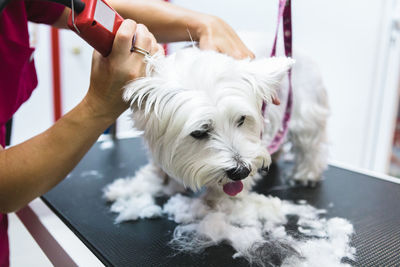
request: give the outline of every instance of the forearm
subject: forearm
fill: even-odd
[[[190,37],[188,31],[194,40],[198,41],[201,31],[206,29],[205,25],[211,21],[213,17],[193,11],[159,0],[106,0],[119,14],[125,18],[129,18],[137,22],[146,25],[155,36],[158,42],[190,41]],[[67,23],[70,9],[66,7],[60,18],[52,25],[59,28],[67,28]]]
[[[63,117],[45,132],[19,145],[0,151],[0,212],[10,212],[19,209],[33,199],[43,194],[49,190],[62,180],[74,167],[97,139],[100,134],[106,129],[111,122],[109,118],[99,117],[91,113],[90,105],[87,105],[84,101]]]
[[[193,11],[159,0],[106,0],[117,12],[125,18],[129,18],[139,23],[146,25],[156,38],[158,42],[164,42],[189,41],[191,40],[199,42],[200,49],[207,50],[214,50],[228,55],[238,59],[249,58],[254,58],[254,54],[249,50],[231,27],[221,19],[217,17]],[[54,25],[60,27],[66,27],[67,23],[67,12],[64,13],[60,20]]]
[[[180,7],[160,0],[108,0],[109,4],[122,16],[125,18],[130,18],[147,26],[159,42],[190,41],[189,31],[194,41],[198,41],[202,31],[207,29],[206,25],[216,18]]]

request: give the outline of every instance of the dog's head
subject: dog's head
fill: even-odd
[[[125,87],[124,99],[130,102],[133,113],[134,126],[143,132],[155,162],[170,176],[180,180],[184,185],[196,190],[203,186],[219,188],[229,195],[235,195],[243,189],[242,180],[255,174],[258,169],[270,165],[271,159],[266,147],[261,141],[260,137],[263,130],[263,119],[261,111],[263,101],[270,103],[280,85],[280,81],[293,63],[292,59],[282,57],[256,60],[236,60],[228,56],[211,51],[201,51],[196,48],[189,48],[167,57],[151,59],[148,65],[148,76],[132,82]]]

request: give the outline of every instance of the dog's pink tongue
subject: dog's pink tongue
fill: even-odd
[[[223,187],[223,191],[230,196],[234,196],[241,192],[243,188],[243,183],[240,181],[234,181],[236,182],[231,182],[224,185]]]

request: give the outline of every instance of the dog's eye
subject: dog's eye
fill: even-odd
[[[242,126],[246,118],[246,116],[242,115],[244,116],[241,116],[237,123],[238,127]]]
[[[194,131],[190,134],[193,138],[198,139],[204,139],[208,137],[209,135],[208,131],[203,131],[198,130]]]

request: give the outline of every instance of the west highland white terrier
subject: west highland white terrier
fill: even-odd
[[[202,51],[192,46],[169,56],[150,58],[147,67],[147,76],[127,84],[124,93],[124,99],[130,103],[135,128],[142,131],[151,153],[153,169],[161,171],[181,184],[195,191],[203,187],[214,194],[234,196],[245,190],[249,190],[258,176],[258,171],[271,165],[271,155],[268,147],[282,127],[283,116],[285,115],[288,83],[287,74],[292,65],[293,105],[286,142],[290,144],[295,162],[291,176],[292,180],[306,184],[318,182],[327,163],[326,136],[326,123],[329,111],[326,93],[317,69],[307,58],[296,58],[296,65],[293,59],[284,57],[263,58],[236,60],[226,55],[211,51]],[[277,98],[281,99],[281,105],[272,104]],[[262,108],[263,102],[267,104],[263,115]]]
[[[267,266],[318,266],[322,263],[331,266],[341,266],[342,258],[354,259],[355,250],[350,244],[353,227],[347,220],[339,218],[326,219],[320,216],[327,210],[318,210],[305,203],[297,204],[249,191],[254,182],[261,177],[258,171],[269,167],[276,154],[287,153],[294,157],[294,166],[288,176],[294,181],[306,184],[318,182],[327,163],[326,127],[329,111],[326,93],[317,67],[309,58],[296,51],[295,64],[293,59],[282,57],[236,60],[226,55],[210,51],[202,51],[192,46],[169,56],[148,58],[147,77],[129,83],[124,90],[124,98],[131,106],[134,127],[142,132],[151,154],[150,163],[137,171],[133,177],[121,178],[106,187],[104,193],[105,198],[112,203],[110,210],[117,213],[116,222],[166,216],[178,224],[173,232],[169,245],[177,252],[201,253],[206,248],[223,243],[230,244],[236,251],[232,258],[243,257],[252,265]],[[308,239],[297,239],[284,229],[289,215],[298,216],[297,226],[301,234],[312,237]],[[287,73],[291,69],[293,93],[290,122],[287,129],[288,77]],[[191,196],[179,194],[185,187],[195,190],[206,187],[202,194]],[[267,51],[262,42],[255,41],[256,47],[249,47],[254,51]],[[157,196],[171,196],[163,206],[159,206],[156,200]],[[280,136],[285,138],[284,149],[276,150],[280,140]],[[282,102],[276,105],[278,99]]]

